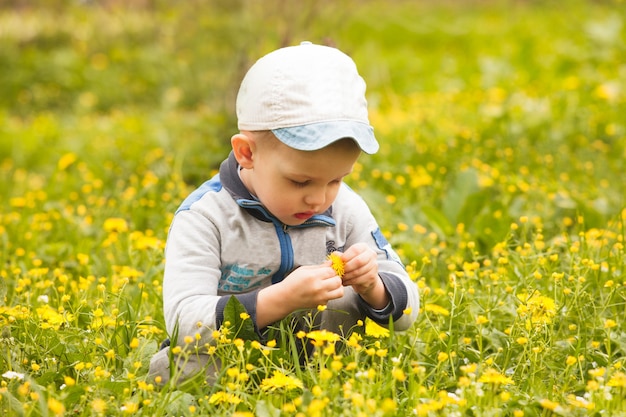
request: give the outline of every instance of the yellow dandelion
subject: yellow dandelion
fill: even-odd
[[[254,414],[249,411],[235,411],[235,414],[234,412],[233,417],[254,417]]]
[[[372,337],[377,338],[385,338],[389,337],[389,329],[386,328],[379,325],[373,321],[367,318],[365,325],[365,334]]]
[[[341,338],[338,334],[325,330],[316,330],[306,334],[307,338],[311,339],[311,343],[315,346],[322,346],[326,343],[333,343],[339,340]]]
[[[398,368],[393,368],[392,371],[392,375],[394,379],[400,382],[404,382],[406,379],[406,375],[402,369]]]
[[[105,412],[107,408],[107,402],[104,400],[99,398],[95,398],[91,403],[91,407],[94,412],[98,414],[101,414]]]
[[[626,388],[626,374],[623,372],[617,372],[612,375],[607,384],[607,385],[611,387]]]
[[[331,266],[338,276],[343,278],[345,271],[344,266],[345,268],[345,265],[343,261],[339,255],[335,253],[330,253],[332,254],[328,255],[328,259],[332,262]]]
[[[57,167],[59,171],[63,171],[65,170],[74,163],[78,159],[76,154],[70,152],[63,155],[59,160],[57,164]]]
[[[588,410],[592,410],[596,407],[594,403],[589,401],[582,397],[573,395],[574,394],[570,394],[569,396],[568,394],[567,400],[569,404],[575,407],[584,409]]]
[[[287,391],[296,389],[300,389],[303,387],[303,383],[299,379],[285,374],[277,370],[273,372],[273,376],[269,378],[265,378],[261,383],[261,388],[263,391],[267,391],[271,392],[279,390],[283,390]]]
[[[436,304],[428,303],[424,305],[424,309],[427,313],[428,312],[432,313],[436,315],[448,316],[450,315],[449,310],[443,307]]]
[[[65,414],[65,406],[59,401],[53,398],[49,398],[47,403],[48,407],[48,408],[52,414],[59,416],[61,416]]]
[[[602,367],[598,368],[591,369],[587,372],[593,377],[596,378],[600,378],[604,376],[606,372],[606,368],[605,367]]]
[[[138,338],[133,338],[130,343],[129,345],[131,349],[135,349],[139,347],[139,342]]]
[[[474,374],[476,371],[478,367],[479,366],[475,363],[473,363],[466,365],[462,365],[460,368],[463,373],[467,375],[470,374]]]
[[[522,318],[526,319],[529,324],[536,325],[543,325],[552,323],[552,320],[555,316],[557,311],[555,301],[551,298],[542,295],[536,292],[529,296],[526,294],[519,294],[518,297],[523,303],[518,307],[517,312]]]
[[[125,219],[121,218],[109,218],[105,220],[103,227],[105,231],[109,233],[115,233],[124,232],[128,231],[128,224]]]
[[[376,354],[376,356],[383,358],[387,356],[388,352],[388,349],[378,349],[375,354]]]
[[[224,391],[218,391],[212,395],[209,399],[209,404],[213,404],[217,405],[222,404],[231,404],[236,405],[242,402],[242,399],[235,395]]]
[[[541,401],[540,399],[540,404],[543,408],[554,412],[559,408],[560,408],[560,404],[558,402],[552,401],[548,399],[542,399]]]
[[[501,384],[504,385],[514,385],[514,381],[510,378],[501,373],[495,369],[489,367],[481,376],[478,381],[480,382],[497,385]]]
[[[396,404],[393,398],[384,398],[380,406],[380,408],[385,414],[388,413],[392,412],[396,410]]]

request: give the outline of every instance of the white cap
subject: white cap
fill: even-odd
[[[239,129],[251,131],[270,130],[282,142],[295,149],[307,151],[320,149],[342,138],[352,138],[366,154],[374,154],[379,147],[368,119],[367,102],[365,98],[366,84],[358,73],[355,63],[350,57],[335,48],[303,42],[299,45],[279,49],[259,59],[249,70],[243,80],[238,94],[236,107]]]

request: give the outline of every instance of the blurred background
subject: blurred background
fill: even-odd
[[[251,0],[119,1],[4,0],[0,2],[0,161],[13,168],[3,170],[2,194],[21,195],[29,186],[15,181],[15,166],[48,178],[61,157],[69,152],[90,166],[90,172],[112,192],[124,192],[129,174],[149,170],[162,179],[179,174],[186,185],[196,186],[211,175],[228,152],[230,136],[236,132],[234,101],[238,85],[248,67],[266,52],[305,40],[335,46],[353,57],[367,83],[371,120],[382,146],[380,154],[363,159],[349,183],[361,191],[389,231],[413,233],[424,226],[443,237],[453,235],[460,225],[489,245],[505,236],[512,220],[524,215],[541,217],[541,226],[553,233],[576,225],[580,215],[588,227],[601,226],[619,214],[624,205],[625,186],[626,3],[618,0],[589,1],[419,0],[255,1]],[[167,156],[161,167],[155,166],[153,148]],[[63,194],[67,184],[57,186],[56,193]]]

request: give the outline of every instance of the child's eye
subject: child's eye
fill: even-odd
[[[299,187],[306,187],[304,186],[308,185],[309,181],[304,181],[302,182],[294,180],[291,180],[291,182],[294,186]]]

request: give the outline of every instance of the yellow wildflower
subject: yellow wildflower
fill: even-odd
[[[326,342],[331,343],[337,342],[340,338],[338,334],[325,330],[316,330],[311,332],[307,333],[306,337],[311,339],[311,343],[315,346],[323,346]]]
[[[232,393],[228,393],[224,391],[218,391],[212,395],[209,399],[209,404],[231,404],[236,405],[242,402],[242,399]]]
[[[556,314],[556,308],[555,301],[551,298],[542,295],[535,291],[532,295],[522,294],[518,295],[518,297],[522,302],[517,311],[522,318],[526,319],[529,324],[536,325],[541,325],[550,324],[553,318]]]
[[[622,372],[617,372],[612,375],[607,384],[607,385],[611,387],[626,388],[626,374]]]
[[[514,384],[514,381],[510,378],[504,375],[498,371],[492,368],[488,368],[481,376],[479,379],[479,382],[487,383],[497,385],[497,384],[512,385]]]
[[[106,411],[107,407],[107,402],[104,400],[99,398],[95,398],[91,403],[91,408],[95,413],[100,414],[104,413]]]
[[[389,337],[389,329],[386,328],[379,325],[373,321],[367,318],[365,326],[365,334],[377,338],[384,338]]]
[[[392,371],[392,375],[396,381],[403,382],[406,380],[406,375],[402,369],[398,368],[393,368]]]
[[[64,404],[59,401],[53,398],[49,398],[47,404],[49,409],[51,413],[55,415],[60,416],[64,415],[66,410],[65,409]]]
[[[105,231],[109,233],[115,233],[124,232],[128,231],[128,224],[125,219],[121,218],[109,218],[105,220],[103,227]]]
[[[560,409],[560,404],[557,402],[552,401],[548,399],[544,399],[540,400],[540,405],[544,408],[551,411],[555,412],[559,407]]]
[[[303,383],[299,379],[285,374],[277,370],[273,372],[273,376],[268,378],[263,379],[261,383],[261,389],[264,391],[269,391],[271,392],[282,389],[287,391],[295,389],[300,389],[303,387]]]
[[[63,155],[59,160],[57,164],[57,167],[59,171],[63,171],[65,170],[74,163],[78,159],[76,154],[70,152]]]
[[[332,263],[331,267],[334,269],[338,276],[343,278],[345,271],[344,269],[345,265],[343,261],[339,255],[335,253],[331,253],[328,257],[328,258]]]
[[[528,343],[528,339],[525,337],[518,337],[516,340],[517,343],[521,345],[524,345]]]
[[[449,311],[445,308],[436,304],[428,303],[424,305],[424,309],[427,313],[428,312],[432,313],[436,315],[448,316],[450,315]]]

